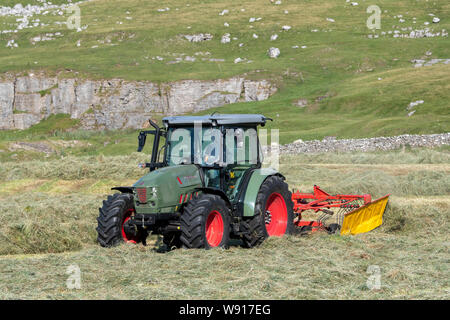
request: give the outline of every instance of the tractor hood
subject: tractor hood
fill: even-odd
[[[202,187],[202,182],[198,167],[194,165],[179,165],[164,167],[150,172],[137,181],[133,186],[135,198],[135,205],[137,213],[154,213],[173,212],[177,207],[191,198],[196,188]]]

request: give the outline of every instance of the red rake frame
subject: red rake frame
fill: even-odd
[[[298,227],[310,227],[313,232],[322,229],[326,229],[322,222],[324,220],[328,217],[334,214],[334,212],[328,209],[335,208],[339,208],[341,212],[337,213],[339,217],[342,218],[344,213],[345,214],[371,202],[371,194],[357,195],[345,195],[343,194],[331,195],[320,189],[320,187],[314,184],[314,193],[301,193],[298,191],[292,193],[292,200],[294,204],[294,212],[297,216],[293,223]],[[316,212],[320,211],[324,213],[315,221],[306,221],[302,220],[302,213],[308,210],[312,210]]]

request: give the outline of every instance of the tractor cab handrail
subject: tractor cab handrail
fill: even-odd
[[[152,148],[151,161],[144,166],[150,168],[150,172],[157,168],[164,166],[164,163],[157,163],[159,152],[159,144],[161,136],[166,136],[164,129],[159,127],[156,123],[149,119],[150,124],[155,130],[140,131],[138,138],[138,152],[141,152],[145,145],[147,135],[152,134],[155,136],[154,141]]]

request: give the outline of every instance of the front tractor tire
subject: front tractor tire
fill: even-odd
[[[293,222],[294,218],[293,209],[292,195],[288,188],[287,184],[280,176],[270,176],[262,184],[258,193],[255,204],[255,215],[252,217],[243,221],[242,225],[244,232],[242,239],[242,247],[251,248],[260,245],[267,237],[274,236],[280,237],[286,234],[292,234],[294,226]]]
[[[99,208],[98,225],[96,229],[98,233],[97,239],[100,245],[104,247],[111,247],[119,244],[122,242],[136,243],[140,242],[141,238],[138,232],[130,233],[131,228],[126,224],[130,217],[135,212],[133,196],[132,194],[124,193],[122,194],[118,193],[113,195],[108,196],[107,200],[103,201],[103,206]]]
[[[227,248],[229,243],[230,235],[230,211],[225,201],[220,196],[209,194],[200,194],[188,202],[181,215],[180,221],[181,227],[181,233],[180,240],[184,248],[202,248],[209,249],[215,247]]]

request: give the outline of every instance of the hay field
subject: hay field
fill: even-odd
[[[95,157],[67,157],[57,160],[34,160],[2,163],[0,170],[0,299],[215,299],[449,299],[449,282],[448,225],[450,217],[450,154],[447,148],[402,150],[387,152],[282,156],[280,171],[285,174],[291,187],[310,192],[314,183],[331,192],[373,193],[374,198],[391,192],[392,196],[381,227],[369,233],[356,236],[340,236],[317,233],[309,236],[292,236],[270,239],[257,249],[241,249],[237,243],[228,250],[175,250],[160,254],[161,239],[154,237],[147,247],[126,244],[110,249],[101,248],[95,243],[97,210],[112,185],[129,185],[143,173],[136,166],[146,155]],[[66,288],[67,267],[76,264],[81,270],[81,290]],[[371,274],[367,273],[369,266],[379,266],[381,286],[380,290],[369,290],[366,283]]]

